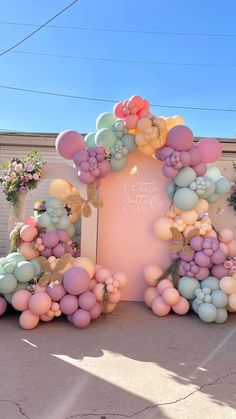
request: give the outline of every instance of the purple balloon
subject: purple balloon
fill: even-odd
[[[209,269],[205,267],[200,267],[199,271],[197,271],[199,272],[195,274],[195,278],[199,280],[200,281],[206,279],[209,275]]]
[[[184,261],[186,262],[190,262],[192,261],[194,257],[194,253],[188,254],[184,253],[186,252],[181,251],[179,254],[179,258]]]
[[[82,182],[88,184],[92,183],[94,180],[94,176],[90,173],[92,172],[88,172],[82,171],[83,172],[78,172],[79,177]]]
[[[47,292],[50,296],[52,300],[56,302],[61,300],[61,299],[66,293],[66,292],[62,284],[58,284],[60,285],[48,285],[46,290]]]
[[[193,250],[198,251],[202,250],[202,245],[204,240],[203,238],[199,236],[195,236],[190,242],[190,245]]]
[[[63,279],[63,284],[66,291],[70,294],[75,295],[79,295],[88,290],[89,288],[90,282],[90,278],[88,273],[85,269],[78,267],[74,267],[65,272]]]
[[[198,251],[195,255],[195,257],[194,259],[197,265],[201,267],[209,267],[210,263],[211,265],[211,260],[209,256],[205,255],[202,251]]]
[[[183,167],[187,167],[190,166],[191,158],[191,157],[190,153],[186,151],[182,151],[180,155],[181,156],[181,160]]]
[[[101,314],[102,310],[101,305],[99,302],[96,302],[92,309],[89,311],[91,316],[91,319],[94,320],[98,318]]]
[[[164,175],[165,176],[169,178],[173,178],[174,177],[178,174],[178,170],[171,166],[168,166],[164,165],[162,169],[162,171]]]
[[[171,147],[175,150],[180,151],[187,151],[191,149],[194,145],[194,137],[192,131],[187,127],[183,125],[177,125],[170,129],[170,130],[167,135],[167,146]]]
[[[79,328],[83,328],[88,326],[91,320],[91,316],[89,312],[85,310],[82,309],[78,309],[73,315],[72,319],[74,326],[78,327]]]
[[[72,130],[65,130],[58,135],[56,139],[56,143],[55,144],[57,152],[64,158],[69,160],[73,160],[73,156],[76,152],[81,150],[85,150],[86,147],[85,142],[81,134],[76,131]]]
[[[86,150],[80,150],[82,151],[77,151],[73,156],[73,160],[76,166],[79,166],[85,162],[87,163],[88,158],[88,154]]]
[[[50,248],[51,249],[55,247],[59,242],[59,236],[57,232],[49,231],[42,235],[42,239],[43,243],[44,244],[46,248]]]
[[[200,152],[196,146],[193,147],[193,148],[189,150],[189,151],[191,158],[191,166],[194,166],[198,164],[199,162],[200,164],[201,159]]]
[[[50,258],[48,257],[52,256],[52,249],[46,248],[44,250],[40,252],[41,256],[43,256],[47,258]]]
[[[224,252],[220,249],[218,250],[216,250],[211,257],[212,262],[217,265],[218,264],[222,264],[224,261],[226,257]]]
[[[219,279],[223,278],[224,277],[229,275],[229,271],[221,264],[216,264],[218,265],[213,265],[211,269],[211,274]]]
[[[169,157],[174,150],[173,148],[169,147],[164,147],[161,149],[156,151],[155,154],[156,158],[162,161],[163,161],[168,157]]]
[[[70,295],[68,294],[63,297],[62,298],[60,302],[60,308],[62,312],[63,313],[69,315],[74,313],[78,308],[78,302],[77,298],[73,295]]]
[[[108,160],[104,160],[100,162],[99,161],[98,166],[100,171],[100,175],[101,177],[105,177],[107,175],[111,172],[111,166]]]
[[[67,242],[70,238],[66,230],[59,230],[57,233],[59,237],[60,241],[65,242]]]
[[[207,169],[207,167],[205,163],[203,162],[198,163],[197,165],[193,166],[193,168],[197,176],[202,176],[206,173]]]
[[[96,302],[96,298],[94,293],[90,291],[87,291],[83,293],[79,296],[78,303],[79,301],[79,307],[85,310],[86,310],[90,311],[94,306]]]
[[[68,322],[72,323],[73,325],[73,321],[72,318],[73,320],[73,315],[67,315],[67,318]]]
[[[57,258],[59,258],[63,256],[66,252],[65,246],[61,243],[58,243],[57,246],[54,247],[52,251],[54,256]]]

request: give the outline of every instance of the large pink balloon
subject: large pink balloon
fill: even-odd
[[[116,117],[121,118],[122,118],[126,115],[123,112],[123,104],[122,102],[118,102],[114,107],[113,109],[113,113],[114,113]]]
[[[55,144],[57,152],[64,158],[69,160],[73,160],[73,156],[76,152],[81,150],[85,150],[86,147],[85,142],[81,134],[76,131],[72,130],[65,130],[58,135],[56,139],[56,143]]]
[[[41,316],[39,315],[46,314],[50,309],[52,301],[49,295],[43,292],[41,293],[37,293],[31,296],[28,303],[30,311],[36,315]]]
[[[197,143],[197,148],[199,149],[201,157],[201,161],[207,163],[211,163],[217,161],[220,157],[222,152],[222,148],[220,143],[219,142],[216,138],[204,138]]]
[[[167,135],[167,146],[172,148],[178,151],[187,151],[191,149],[194,145],[194,137],[192,131],[187,127],[183,125],[177,125],[170,129],[170,130]]]

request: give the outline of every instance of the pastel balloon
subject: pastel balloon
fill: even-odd
[[[73,315],[72,319],[73,325],[79,328],[83,328],[88,326],[91,320],[91,316],[89,312],[87,311],[82,309],[78,309]]]
[[[217,313],[216,317],[214,321],[216,322],[214,323],[222,323],[226,322],[227,318],[228,318],[228,314],[226,310],[227,309],[222,308],[218,308],[220,309],[217,309]]]
[[[41,256],[43,256],[47,258],[51,257],[52,255],[52,249],[46,248],[40,252],[41,254]]]
[[[0,293],[3,294],[8,294],[14,291],[16,287],[17,283],[17,281],[15,277],[11,274],[3,274],[1,275],[0,276]]]
[[[163,301],[167,304],[172,305],[174,305],[178,303],[180,298],[179,292],[174,288],[168,288],[164,290],[162,294]]]
[[[144,268],[143,274],[145,282],[150,286],[155,286],[156,284],[157,279],[163,274],[163,271],[159,266],[155,265],[149,265]]]
[[[165,280],[161,280],[158,284],[157,287],[157,291],[160,296],[162,296],[163,292],[167,289],[173,289],[174,287],[173,282],[169,279],[163,279]]]
[[[215,307],[219,308],[223,308],[227,306],[228,302],[228,298],[226,294],[221,290],[214,290],[211,294],[212,298],[212,302],[215,306]]]
[[[39,252],[32,247],[31,243],[27,242],[22,242],[19,247],[19,251],[25,259],[29,261],[38,257],[39,257]]]
[[[194,210],[190,210],[192,211],[184,211],[181,215],[181,217],[184,223],[188,225],[192,225],[196,222],[198,218],[198,213]]]
[[[59,242],[60,239],[58,234],[57,233],[57,232],[50,231],[45,233],[44,233],[42,237],[43,243],[47,248],[52,248],[56,246]]]
[[[94,320],[98,318],[101,314],[102,310],[101,305],[99,302],[96,302],[92,309],[89,312],[92,320]]]
[[[232,230],[231,230],[227,228],[222,228],[224,229],[221,229],[219,233],[219,238],[221,242],[222,240],[222,242],[227,244],[231,242],[234,238],[234,234],[233,234]]]
[[[6,257],[6,260],[9,261],[14,260],[16,262],[24,261],[25,259],[23,255],[19,252],[11,252],[13,253],[9,253]]]
[[[126,125],[127,129],[135,129],[137,125],[139,119],[137,115],[133,114],[126,116],[124,121],[125,123],[125,127]]]
[[[175,184],[180,187],[187,187],[191,182],[195,180],[196,176],[196,174],[194,170],[190,167],[185,167],[180,170],[174,180]]]
[[[37,220],[33,217],[26,217],[28,218],[24,219],[24,224],[31,225],[35,227],[39,226],[38,225],[38,224]]]
[[[113,279],[118,281],[119,283],[120,288],[122,288],[126,286],[128,282],[128,279],[126,275],[122,272],[115,272],[113,275]]]
[[[201,157],[201,161],[207,163],[211,163],[215,161],[219,160],[222,150],[221,145],[217,139],[215,138],[204,138],[197,143],[197,148],[199,149]]]
[[[62,284],[56,285],[51,284],[47,286],[47,292],[53,301],[60,301],[62,298],[66,293],[66,292]]]
[[[219,280],[216,278],[212,276],[209,276],[208,278],[202,281],[201,286],[202,288],[207,287],[211,289],[211,291],[213,291],[219,289]]]
[[[125,134],[124,136],[123,134],[122,141],[123,143],[128,150],[130,152],[131,152],[135,151],[137,147],[135,141],[135,136],[131,134]]]
[[[78,303],[78,299],[75,297],[77,296],[66,294],[68,295],[63,296],[60,302],[60,308],[62,312],[63,313],[69,315],[74,313],[78,308],[79,304]]]
[[[108,296],[108,302],[113,304],[117,304],[121,299],[121,293],[119,290],[114,293],[109,293]]]
[[[115,114],[117,118],[123,118],[125,115],[123,111],[123,104],[122,102],[118,102],[114,107],[113,109],[113,113]]]
[[[84,139],[87,148],[94,147],[96,146],[95,140],[95,136],[96,132],[91,132],[87,134]]]
[[[156,158],[162,161],[163,161],[168,157],[169,157],[174,150],[173,148],[169,147],[164,147],[162,148],[157,150],[155,153]]]
[[[101,146],[105,148],[109,148],[112,147],[116,140],[116,136],[112,130],[108,128],[102,128],[97,131],[95,137],[95,142],[97,146]]]
[[[173,178],[177,175],[178,171],[178,170],[171,166],[164,165],[162,169],[162,171],[165,177],[172,178]]]
[[[104,293],[105,288],[103,283],[99,283],[98,285],[97,283],[93,289],[93,293],[94,293],[98,302],[102,301]]]
[[[122,170],[126,167],[128,163],[128,159],[127,156],[123,156],[122,158],[118,160],[114,158],[112,158],[110,159],[110,163],[112,171],[117,172]]]
[[[54,318],[54,314],[52,313],[53,314],[48,315],[50,314],[44,314],[40,316],[40,320],[45,322],[49,322],[50,321]]]
[[[111,277],[111,271],[107,270],[109,269],[101,268],[96,271],[96,281],[100,283],[101,282],[105,282],[106,279],[110,277]]]
[[[33,313],[29,310],[26,310],[22,312],[19,318],[19,323],[22,328],[28,330],[30,330],[34,328],[38,325],[39,321],[39,316]]]
[[[150,308],[151,308],[153,300],[159,296],[158,292],[156,287],[151,286],[147,288],[144,293],[144,301],[146,305]]]
[[[88,273],[91,279],[93,278],[95,271],[95,267],[93,263],[91,260],[85,257],[78,257],[74,259],[73,260],[73,267],[80,267],[86,270]]]
[[[230,295],[229,298],[229,306],[232,308],[230,309],[236,310],[236,293],[234,293]]]
[[[155,235],[158,239],[165,240],[171,240],[172,238],[172,233],[170,229],[173,227],[173,221],[171,218],[167,217],[159,217],[155,222],[153,226],[153,230]]]
[[[201,161],[202,162],[200,162],[197,164],[193,166],[193,168],[197,176],[203,176],[205,173],[207,169],[207,167],[205,163]]]
[[[65,289],[69,294],[76,295],[82,294],[84,292],[88,290],[90,282],[90,278],[88,273],[85,269],[78,267],[73,267],[68,270],[64,275],[63,280],[63,284]]]
[[[229,295],[235,293],[236,293],[236,280],[234,277],[228,276],[224,276],[226,277],[221,278],[219,284],[220,289],[224,292]]]
[[[194,141],[194,139],[192,131],[187,127],[182,125],[177,125],[170,129],[170,130],[167,135],[167,146],[171,147],[176,150],[179,151],[187,151],[191,149],[194,145],[193,139]]]
[[[197,194],[193,191],[188,188],[181,188],[175,192],[174,199],[174,203],[180,210],[185,211],[191,210],[195,208],[197,204],[199,199]]]
[[[221,173],[219,169],[218,168],[214,166],[210,166],[210,168],[209,166],[205,174],[205,175],[215,181],[216,181],[221,177]]]
[[[81,134],[76,131],[72,130],[65,130],[58,135],[56,139],[55,146],[57,151],[62,157],[66,159],[71,160],[73,159],[73,155],[78,151],[84,150],[85,148],[85,142]]]
[[[227,245],[228,247],[228,253],[229,257],[235,257],[236,255],[236,241],[234,240],[233,240]]]
[[[51,196],[55,196],[60,198],[65,192],[66,190],[71,191],[72,187],[70,183],[63,179],[54,179],[50,184],[48,189]]]
[[[201,266],[199,270],[195,275],[195,278],[200,281],[205,280],[209,275],[209,269],[207,267],[203,267]]]
[[[117,120],[115,116],[112,113],[104,112],[97,117],[96,122],[96,129],[99,130],[103,128],[112,128],[113,125],[116,124]]]
[[[195,296],[195,290],[200,287],[198,286],[200,285],[198,280],[194,278],[190,278],[186,276],[184,276],[180,278],[178,285],[178,290],[181,296],[185,297],[187,299],[193,299]]]
[[[78,300],[80,308],[90,311],[92,309],[96,302],[96,297],[94,293],[90,291],[87,291],[80,295]]]
[[[29,291],[25,290],[19,290],[14,293],[11,300],[11,303],[14,308],[19,311],[24,311],[28,309],[28,307],[29,299],[30,299],[32,295]]]
[[[0,317],[4,314],[7,308],[7,302],[4,298],[0,296]]]
[[[37,293],[31,296],[31,297],[28,302],[29,307],[30,311],[36,315],[41,316],[39,315],[46,314],[50,309],[52,301],[50,297],[47,293],[43,292],[39,293]]]
[[[220,249],[216,251],[215,251],[212,256],[211,259],[214,264],[220,264],[224,262],[225,258],[225,253]]]
[[[191,166],[196,166],[199,162],[200,164],[201,156],[200,158],[200,153],[196,146],[195,146],[189,150],[189,152],[191,160]]]
[[[171,308],[172,307],[164,302],[162,297],[158,297],[154,299],[152,303],[152,310],[155,315],[163,317],[167,315],[170,312]]]
[[[27,225],[23,225],[20,231],[20,236],[23,241],[30,242],[34,240],[37,236],[38,232],[37,228],[32,225],[28,224]]]
[[[231,187],[230,182],[228,179],[223,176],[221,176],[216,182],[216,193],[218,194],[222,194],[230,192]]]
[[[207,200],[203,199],[199,199],[199,200],[195,208],[195,211],[198,212],[207,212],[209,207],[209,204]]]
[[[172,309],[176,314],[180,315],[184,315],[188,312],[190,307],[189,308],[189,303],[187,299],[181,296],[180,297],[177,303],[173,305],[172,304]]]
[[[218,201],[220,197],[220,195],[216,193],[215,193],[211,195],[210,195],[208,199],[209,204],[210,203],[214,203]]]
[[[33,278],[34,274],[34,269],[31,263],[26,261],[22,261],[17,264],[14,271],[14,274],[18,282],[24,283],[29,281]]]
[[[199,305],[198,314],[201,320],[208,323],[213,322],[214,322],[217,316],[217,310],[215,306],[211,303],[204,303]]]

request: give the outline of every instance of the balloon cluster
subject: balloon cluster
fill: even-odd
[[[38,249],[41,256],[48,258],[51,256],[58,258],[62,257],[64,254],[68,253],[75,257],[75,250],[72,246],[72,241],[69,236],[67,230],[60,230],[56,232],[50,231],[41,234],[41,235],[36,241],[38,241],[39,245]]]
[[[66,230],[69,236],[69,237],[73,237],[75,233],[75,229],[73,224],[71,222],[68,214],[62,203],[59,198],[55,197],[49,197],[45,203],[46,211],[38,216],[37,221],[41,228],[45,228],[50,231]]]

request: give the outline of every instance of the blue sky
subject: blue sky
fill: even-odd
[[[155,104],[204,107],[213,108],[236,108],[236,67],[212,67],[161,65],[103,62],[10,53],[0,57],[0,85],[6,85],[83,96],[123,100],[134,94],[139,94]],[[236,37],[215,37],[145,34],[45,28],[16,49],[20,51],[29,51],[67,55],[151,61],[220,64],[236,64]],[[217,1],[159,0],[81,0],[52,23],[63,25],[149,31],[192,32],[236,34],[235,23],[236,5],[235,0],[225,0],[220,6]],[[112,104],[76,100],[16,92],[0,89],[1,106],[0,119],[0,128],[5,129],[29,131],[56,132],[69,128],[84,132],[94,130],[96,117],[99,113],[112,110]],[[167,116],[177,114],[183,115],[187,124],[193,131],[195,135],[204,136],[232,137],[236,135],[236,113],[210,112],[157,108],[153,108],[153,113]],[[0,20],[5,22],[42,23],[68,4],[71,0],[41,0],[36,2],[31,0],[1,0],[0,5]],[[5,49],[18,41],[32,31],[33,27],[0,24],[0,49]]]

